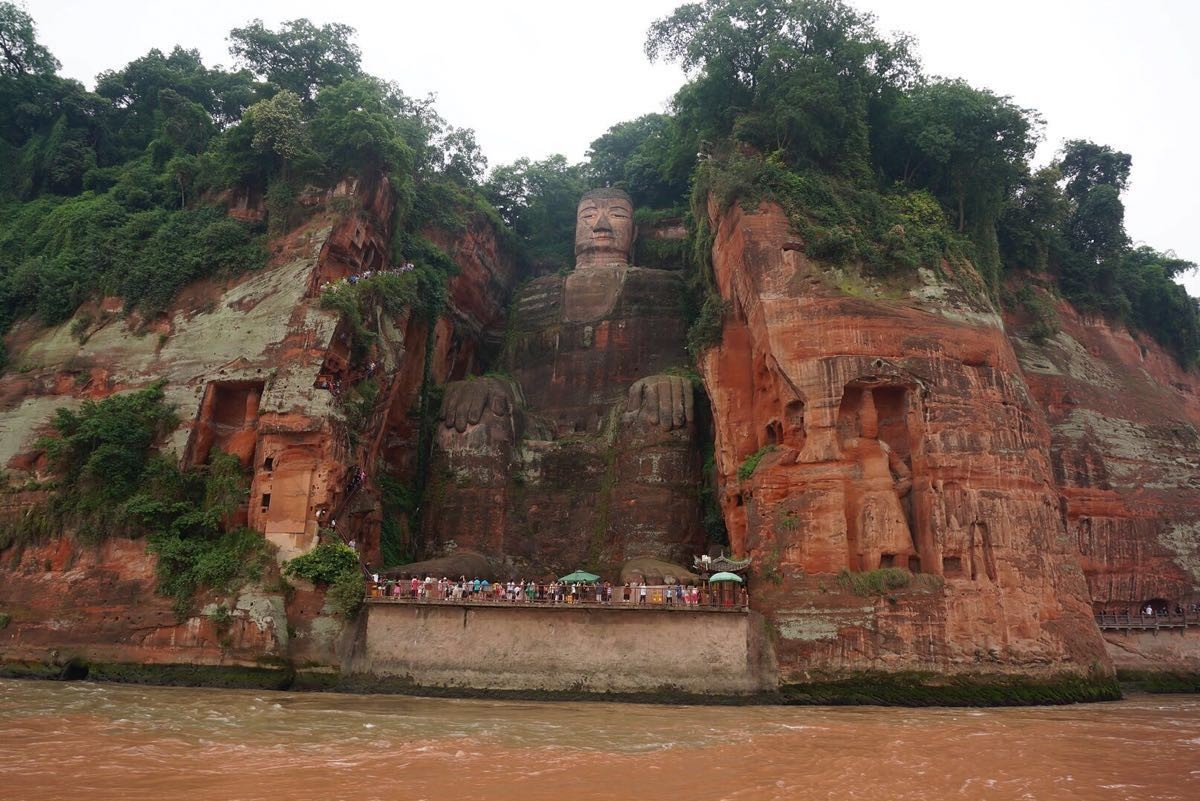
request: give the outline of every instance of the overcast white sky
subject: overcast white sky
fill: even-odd
[[[614,123],[662,109],[684,78],[674,66],[648,64],[641,48],[649,22],[670,12],[681,0],[611,0],[607,2],[458,0],[335,3],[328,0],[205,0],[141,2],[134,0],[26,0],[25,6],[38,24],[40,38],[62,62],[63,73],[91,85],[100,70],[120,67],[155,47],[168,50],[176,44],[200,50],[207,64],[231,64],[225,39],[229,30],[259,16],[270,26],[302,16],[319,23],[342,22],[357,28],[365,71],[396,82],[409,94],[437,93],[439,112],[452,124],[473,128],[491,165],[558,152],[581,160],[589,142]],[[1200,221],[1197,216],[1200,164],[1195,145],[1200,124],[1197,83],[1200,78],[1200,2],[1185,0],[851,0],[856,7],[876,13],[881,30],[913,33],[927,73],[963,78],[1040,111],[1047,122],[1040,160],[1047,161],[1065,138],[1088,138],[1133,154],[1132,186],[1126,195],[1127,229],[1135,240],[1200,262]],[[1200,295],[1200,274],[1184,278],[1192,295]]]

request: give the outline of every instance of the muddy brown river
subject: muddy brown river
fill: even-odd
[[[958,799],[1081,799],[1200,799],[1200,696],[1139,696],[1115,703],[1061,707],[990,709],[945,709],[657,706],[598,703],[536,703],[326,694],[302,694],[0,680],[0,798],[10,801],[145,799],[417,801],[421,799],[556,801],[591,799],[702,801],[721,799],[863,799],[871,801]]]

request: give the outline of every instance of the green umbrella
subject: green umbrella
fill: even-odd
[[[722,571],[714,574],[708,579],[709,583],[726,582],[732,582],[743,583],[743,579],[734,573]]]
[[[601,577],[581,570],[576,571],[560,578],[559,581],[566,583],[587,583],[596,581]]]

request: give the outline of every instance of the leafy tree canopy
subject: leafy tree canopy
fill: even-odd
[[[53,75],[61,65],[42,44],[37,42],[35,25],[31,17],[23,10],[12,3],[0,3],[0,77],[38,75]]]
[[[1068,140],[1063,147],[1063,153],[1059,163],[1059,168],[1066,182],[1065,191],[1068,197],[1077,202],[1091,189],[1103,185],[1122,191],[1126,189],[1132,165],[1131,155],[1085,140]]]
[[[575,212],[580,196],[589,188],[582,166],[569,164],[564,156],[557,154],[536,163],[524,158],[511,164],[498,167],[492,172],[483,188],[485,196],[515,233],[526,241],[529,256],[534,263],[556,268],[574,264],[574,246]]]
[[[500,223],[477,189],[486,164],[472,130],[451,126],[436,113],[432,97],[414,100],[393,85],[362,74],[352,28],[293,20],[272,31],[258,21],[230,33],[231,49],[246,68],[231,70],[206,66],[195,49],[153,50],[121,68],[100,73],[95,93],[56,74],[57,62],[37,41],[31,18],[11,3],[0,2],[0,39],[6,59],[0,70],[0,333],[22,316],[36,314],[47,324],[68,319],[82,301],[98,293],[123,295],[129,308],[163,311],[183,284],[206,275],[256,267],[263,263],[262,228],[228,219],[214,203],[229,188],[266,198],[269,231],[281,231],[297,221],[297,197],[306,185],[326,186],[348,174],[387,174],[399,200],[399,229],[406,233],[397,257],[421,263],[418,277],[427,284],[444,282],[447,272],[424,255],[407,228],[440,221],[427,207],[433,197],[480,210]],[[421,285],[438,296],[440,288]]]
[[[651,26],[645,45],[648,57],[677,61],[697,78],[674,98],[677,112],[691,119],[691,127],[707,137],[732,135],[766,151],[782,150],[792,163],[812,164],[843,173],[860,173],[868,168],[868,119],[891,95],[914,82],[920,70],[907,37],[886,38],[876,32],[872,15],[859,12],[838,0],[708,0],[685,4]]]
[[[230,52],[258,76],[283,89],[293,92],[306,102],[312,100],[320,86],[332,86],[360,75],[360,50],[352,41],[355,31],[350,26],[334,23],[318,26],[304,18],[283,23],[276,32],[266,28],[261,19],[230,32]]]

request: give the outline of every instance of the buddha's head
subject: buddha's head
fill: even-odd
[[[576,267],[584,267],[615,263],[628,264],[635,235],[632,200],[623,190],[612,188],[592,190],[584,194],[578,206],[575,245]]]

